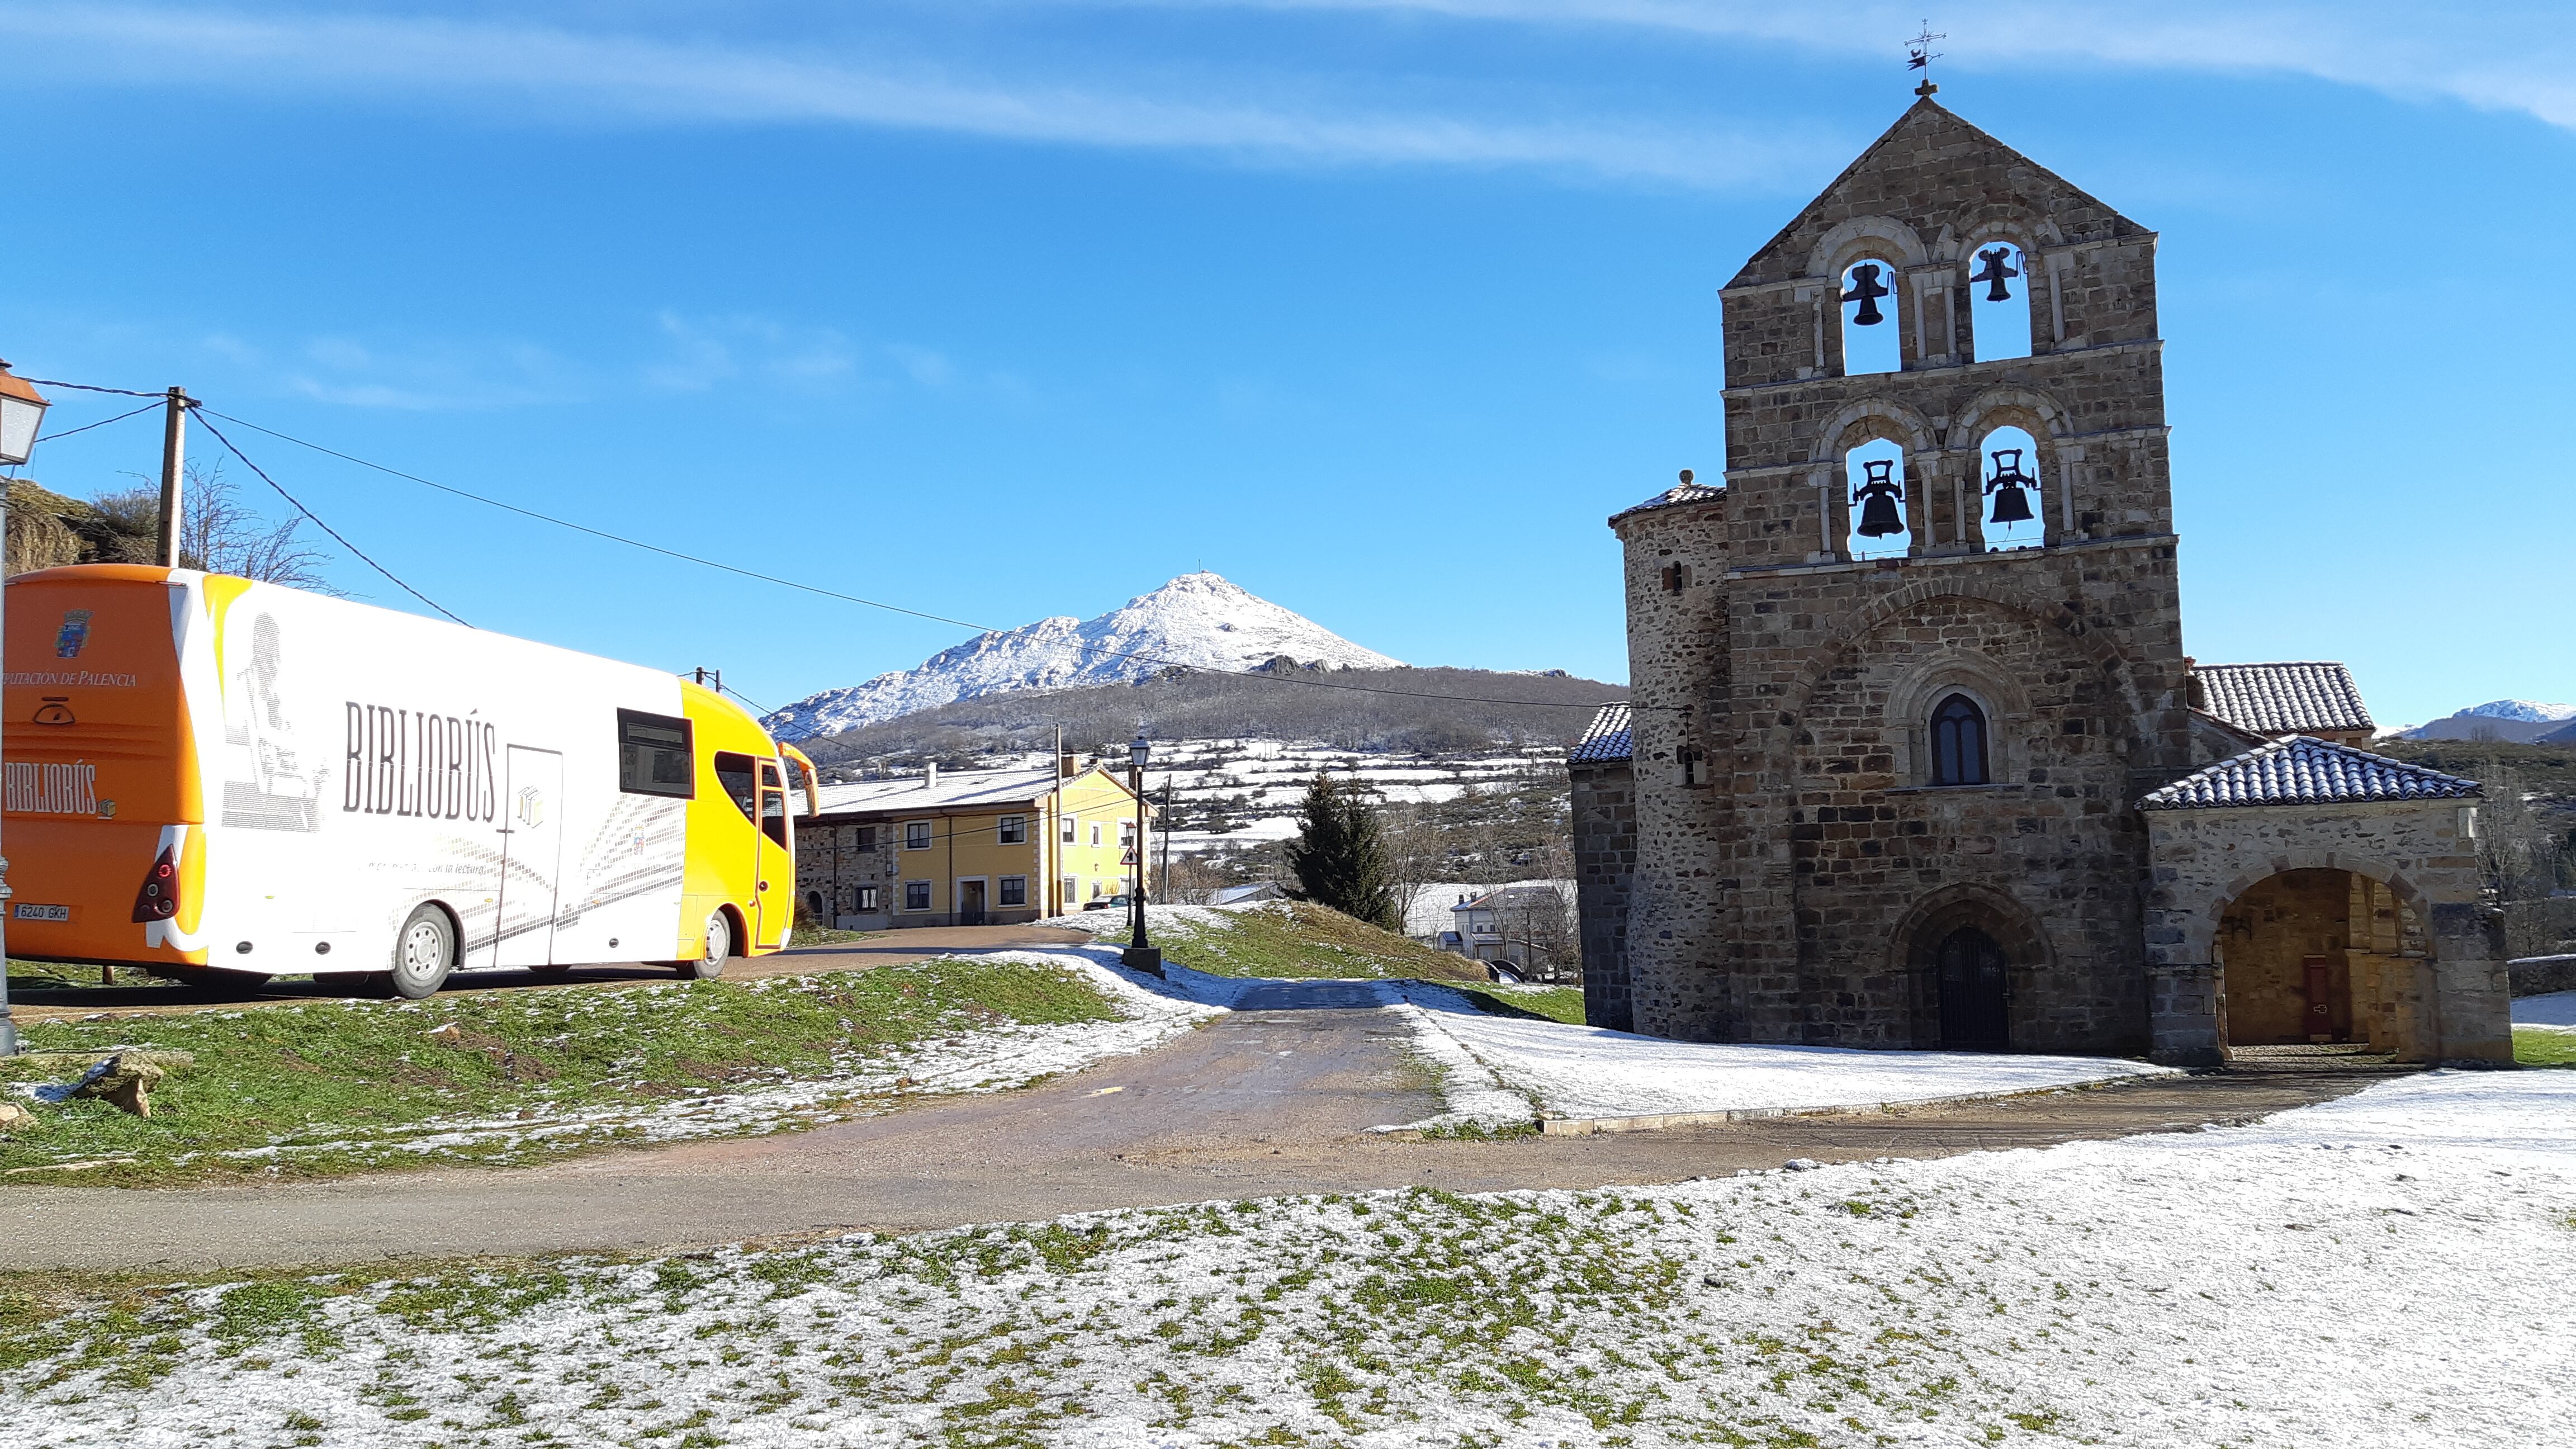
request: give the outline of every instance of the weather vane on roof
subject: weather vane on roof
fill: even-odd
[[[1925,19],[1921,33],[1907,42],[1909,55],[1908,68],[1924,72],[1923,79],[1914,92],[1917,96],[1927,98],[1937,92],[1938,86],[1930,80],[1930,62],[1941,57],[1941,53],[1931,50],[1932,43],[1947,38],[1945,34],[1937,34],[1929,31],[1929,21]]]

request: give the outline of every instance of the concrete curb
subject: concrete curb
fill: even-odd
[[[1707,1126],[1784,1118],[1896,1113],[1916,1108],[2100,1090],[2125,1083],[2157,1079],[2166,1073],[2134,1073],[2082,1083],[1822,1107],[1745,1108],[1716,1111],[1587,1118],[1540,1118],[1537,1124],[1543,1135],[1585,1135]]]

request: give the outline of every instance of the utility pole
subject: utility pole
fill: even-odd
[[[165,568],[180,568],[183,533],[183,489],[186,411],[195,404],[182,387],[174,386],[167,389],[158,536],[158,562]]]

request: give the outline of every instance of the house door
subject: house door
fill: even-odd
[[[506,773],[502,801],[502,866],[496,925],[497,947],[493,964],[500,967],[544,966],[551,962],[562,845],[561,796],[563,757],[556,752],[511,745],[506,752]]]
[[[794,911],[794,844],[783,780],[778,765],[764,761],[759,764],[758,818],[759,838],[756,843],[754,942],[762,949],[786,945]]]
[[[1982,930],[1969,926],[1953,932],[1942,943],[1938,955],[1938,1000],[1942,1047],[1949,1050],[2000,1051],[2009,1049],[2009,1025],[2004,954],[1998,944]]]
[[[2303,957],[2303,995],[2306,1003],[2304,1025],[2308,1040],[2312,1042],[2341,1041],[2349,1034],[2337,1008],[2339,994],[2334,989],[2333,959],[2322,954]]]
[[[957,923],[961,925],[980,925],[986,922],[985,892],[986,884],[982,879],[958,881],[958,908]]]

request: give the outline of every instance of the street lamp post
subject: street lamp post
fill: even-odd
[[[0,465],[16,467],[28,461],[47,402],[33,386],[9,373],[5,362],[0,362]],[[8,957],[6,947],[6,923],[10,893],[6,883],[7,860],[0,856],[0,1056],[18,1055],[18,1039],[7,996]],[[5,599],[7,500],[5,487],[0,487],[0,637],[5,637]],[[0,762],[5,761],[5,721],[0,721]],[[5,773],[5,763],[0,763],[0,775]]]
[[[1150,858],[1146,832],[1146,807],[1144,777],[1150,754],[1150,743],[1141,730],[1130,743],[1130,781],[1136,805],[1136,826],[1132,844],[1134,869],[1130,887],[1131,943],[1122,955],[1122,965],[1159,976],[1164,975],[1160,951],[1149,943],[1146,913],[1148,862]]]

